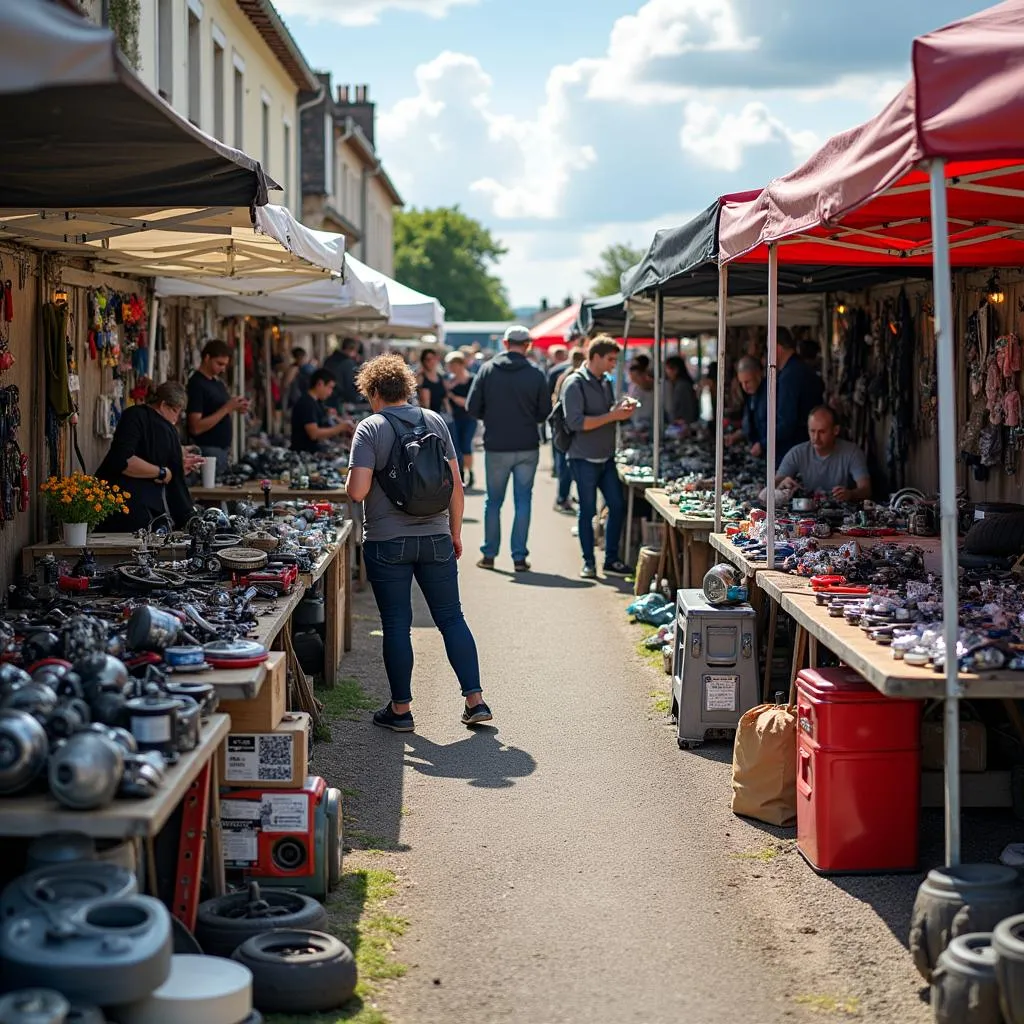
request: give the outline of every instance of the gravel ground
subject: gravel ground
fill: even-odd
[[[481,535],[482,495],[469,495],[461,576],[464,607],[478,644],[494,725],[470,732],[457,721],[462,704],[438,634],[419,599],[414,626],[416,734],[404,737],[374,729],[365,710],[335,725],[333,742],[316,748],[316,769],[349,792],[349,843],[384,850],[378,862],[398,875],[400,885],[387,910],[410,922],[395,955],[409,967],[407,977],[383,987],[378,1003],[393,1024],[460,1022],[538,1024],[781,1022],[855,1018],[878,1024],[923,1024],[931,1018],[905,944],[911,904],[921,876],[823,879],[811,872],[794,848],[793,832],[736,819],[729,811],[731,747],[726,743],[680,752],[664,715],[653,707],[668,678],[634,652],[641,635],[624,614],[624,586],[580,581],[572,521],[551,511],[553,482],[543,473],[537,483],[531,543],[534,572],[515,576],[506,550],[493,573],[473,567]],[[343,669],[383,704],[388,692],[379,657],[379,622],[369,589],[356,598],[355,646]],[[926,863],[941,862],[941,815],[926,816]],[[993,857],[1014,830],[1002,819],[973,855]]]

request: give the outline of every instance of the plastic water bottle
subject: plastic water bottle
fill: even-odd
[[[660,588],[661,593],[667,601],[671,602],[674,596],[668,582],[667,578],[662,578]]]

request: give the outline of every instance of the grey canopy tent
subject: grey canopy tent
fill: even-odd
[[[279,187],[267,178],[258,161],[207,136],[149,91],[120,55],[112,32],[46,0],[20,0],[0,5],[0,36],[4,41],[4,60],[0,64],[0,136],[4,141],[4,156],[0,166],[0,236],[33,244],[35,238],[82,242],[144,229],[147,216],[156,211],[178,210],[191,230],[203,230],[215,210],[222,228],[227,210],[235,211],[231,224],[251,224],[251,210],[268,202],[268,188]],[[13,221],[11,211],[22,211]]]

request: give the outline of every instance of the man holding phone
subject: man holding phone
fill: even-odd
[[[187,390],[187,427],[190,438],[198,447],[203,456],[217,458],[217,473],[223,473],[227,468],[232,442],[232,427],[231,414],[237,412],[248,413],[249,401],[241,396],[231,396],[222,378],[230,362],[231,348],[221,339],[210,339],[204,344],[200,366],[189,379]]]
[[[606,575],[627,575],[633,570],[619,559],[619,546],[625,511],[625,504],[614,458],[617,424],[631,418],[640,402],[628,397],[617,402],[608,375],[614,371],[620,355],[620,346],[607,335],[599,335],[589,343],[586,364],[566,379],[561,395],[567,428],[573,434],[568,453],[569,466],[578,491],[578,534],[583,557],[582,579],[597,578],[593,521],[596,514],[598,490],[604,496],[608,512],[605,534],[605,554],[603,570]]]

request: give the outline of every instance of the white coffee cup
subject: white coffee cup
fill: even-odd
[[[216,478],[217,461],[216,457],[205,457],[202,466],[202,487],[209,488],[215,486]]]

